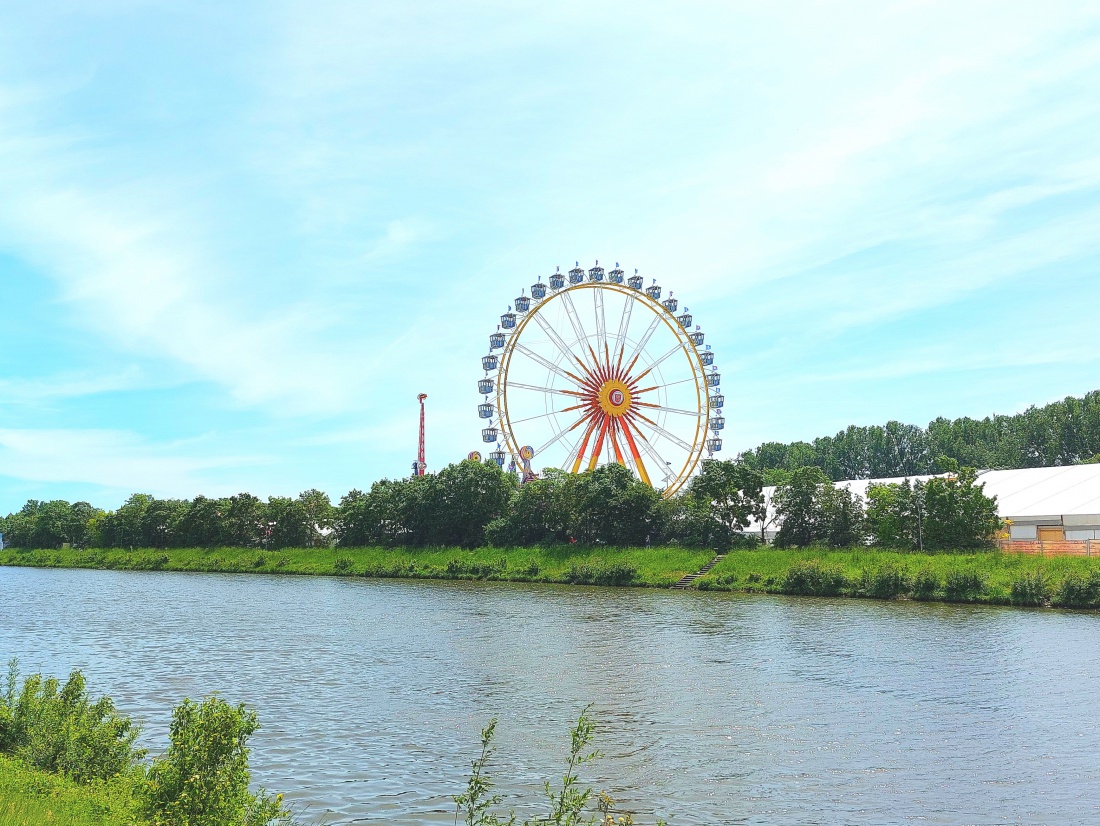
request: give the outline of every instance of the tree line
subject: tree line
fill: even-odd
[[[295,498],[271,497],[266,502],[246,492],[227,498],[161,499],[136,493],[115,511],[102,511],[85,502],[29,501],[19,512],[0,518],[6,545],[22,548],[57,548],[66,543],[78,547],[114,548],[233,547],[283,548],[331,545],[399,547],[507,547],[561,544],[632,546],[671,544],[719,549],[758,544],[778,524],[777,545],[799,547],[816,544],[844,547],[871,542],[882,546],[926,549],[975,547],[989,543],[998,525],[995,501],[985,496],[975,473],[942,456],[939,461],[952,475],[924,483],[872,486],[866,505],[845,488],[835,487],[822,469],[811,464],[789,472],[774,493],[774,510],[766,508],[764,473],[742,460],[706,460],[683,493],[666,499],[623,466],[611,464],[578,475],[548,468],[541,477],[523,484],[491,462],[461,461],[435,474],[375,482],[367,492],[352,490],[335,504],[320,490],[308,490]]]
[[[1059,466],[1100,460],[1100,391],[1093,391],[1080,398],[1072,397],[1040,407],[1033,406],[1016,415],[994,415],[980,420],[965,417],[952,420],[939,417],[924,427],[892,421],[883,426],[849,427],[833,436],[789,443],[767,442],[740,455],[745,464],[763,473],[770,484],[777,484],[796,468],[817,466],[832,480],[904,477],[937,473],[947,469],[936,461],[941,456],[968,467],[994,469]]]

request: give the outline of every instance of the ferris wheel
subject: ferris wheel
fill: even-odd
[[[574,473],[611,463],[623,464],[642,480],[670,497],[688,481],[705,452],[709,456],[721,450],[724,400],[713,353],[686,305],[682,311],[672,292],[664,299],[655,278],[648,287],[637,273],[627,278],[618,264],[607,273],[598,263],[586,272],[579,264],[567,273],[555,272],[544,283],[541,278],[512,302],[489,338],[489,354],[481,359],[484,374],[477,386],[484,399],[478,406],[483,442],[493,446],[488,458],[530,480],[543,468],[556,468]]]

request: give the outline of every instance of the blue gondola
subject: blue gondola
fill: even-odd
[[[520,313],[527,313],[530,308],[530,303],[531,299],[522,295],[514,300],[514,306],[516,311]]]
[[[490,452],[489,457],[490,460],[496,462],[499,466],[503,467],[505,460],[505,455],[504,451],[498,449]]]
[[[684,329],[688,329],[692,324],[693,319],[686,306],[684,313],[677,317],[678,321]]]
[[[608,273],[608,282],[621,285],[624,283],[624,272],[616,262],[616,267]]]
[[[588,280],[591,282],[602,282],[605,277],[605,269],[599,266],[597,261],[595,266],[588,270]]]
[[[481,360],[484,371],[492,371],[497,369],[498,365],[498,357],[494,354],[488,354],[490,355],[483,356]]]
[[[697,327],[696,331],[689,334],[689,338],[696,347],[701,347],[704,343],[704,333]]]
[[[584,269],[579,267],[579,261],[577,265],[569,271],[568,278],[571,285],[575,285],[580,283],[584,280],[585,274]]]
[[[517,315],[510,311],[501,315],[501,327],[504,329],[514,329],[517,321]]]
[[[724,396],[718,392],[717,394],[711,395],[709,399],[710,407],[716,409],[720,409],[724,407]]]
[[[646,288],[645,293],[654,300],[659,300],[661,295],[661,290],[660,286],[656,284],[656,279],[653,279],[653,284],[648,288]]]
[[[549,281],[551,289],[556,291],[562,289],[564,286],[565,280],[565,276],[561,274],[560,269],[549,277]]]
[[[713,352],[708,350],[700,354],[701,363],[705,366],[709,366],[713,365],[714,361],[714,356]]]
[[[722,448],[722,439],[715,437],[710,439],[706,440],[706,447],[709,452],[713,453],[720,452]]]
[[[628,279],[627,283],[630,288],[637,290],[641,290],[643,285],[643,278],[638,273],[636,268],[635,274]]]
[[[547,289],[545,284],[539,282],[531,286],[531,297],[536,300],[541,300],[545,298]]]
[[[489,419],[493,418],[495,411],[494,404],[487,402],[478,405],[478,414],[480,418]]]
[[[720,384],[720,374],[717,372],[713,372],[706,375],[706,377],[708,386],[715,387]]]
[[[484,443],[495,443],[498,438],[498,429],[494,427],[487,427],[482,430],[482,438]]]
[[[675,314],[678,308],[678,300],[676,299],[670,294],[669,298],[662,302],[663,306],[671,313]]]
[[[489,394],[493,392],[494,388],[494,380],[491,378],[483,378],[478,381],[478,389],[481,394]]]
[[[489,340],[491,350],[503,348],[505,341],[505,334],[498,331],[490,335]]]
[[[716,416],[710,420],[710,429],[717,434],[717,432],[724,429],[725,421],[724,417],[720,416]]]

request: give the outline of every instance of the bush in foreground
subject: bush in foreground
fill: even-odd
[[[132,768],[145,752],[133,746],[140,730],[130,720],[116,711],[111,700],[105,696],[94,702],[88,697],[83,674],[74,670],[62,687],[56,678],[43,678],[40,673],[27,676],[19,689],[18,662],[13,659],[9,664],[6,689],[0,697],[0,752],[16,756],[32,766],[46,771],[65,774],[78,782],[112,778]]]

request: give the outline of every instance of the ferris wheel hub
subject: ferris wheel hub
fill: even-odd
[[[631,409],[633,398],[630,388],[626,383],[618,379],[610,379],[601,386],[597,393],[597,403],[604,413],[613,417],[619,417],[625,415]]]

